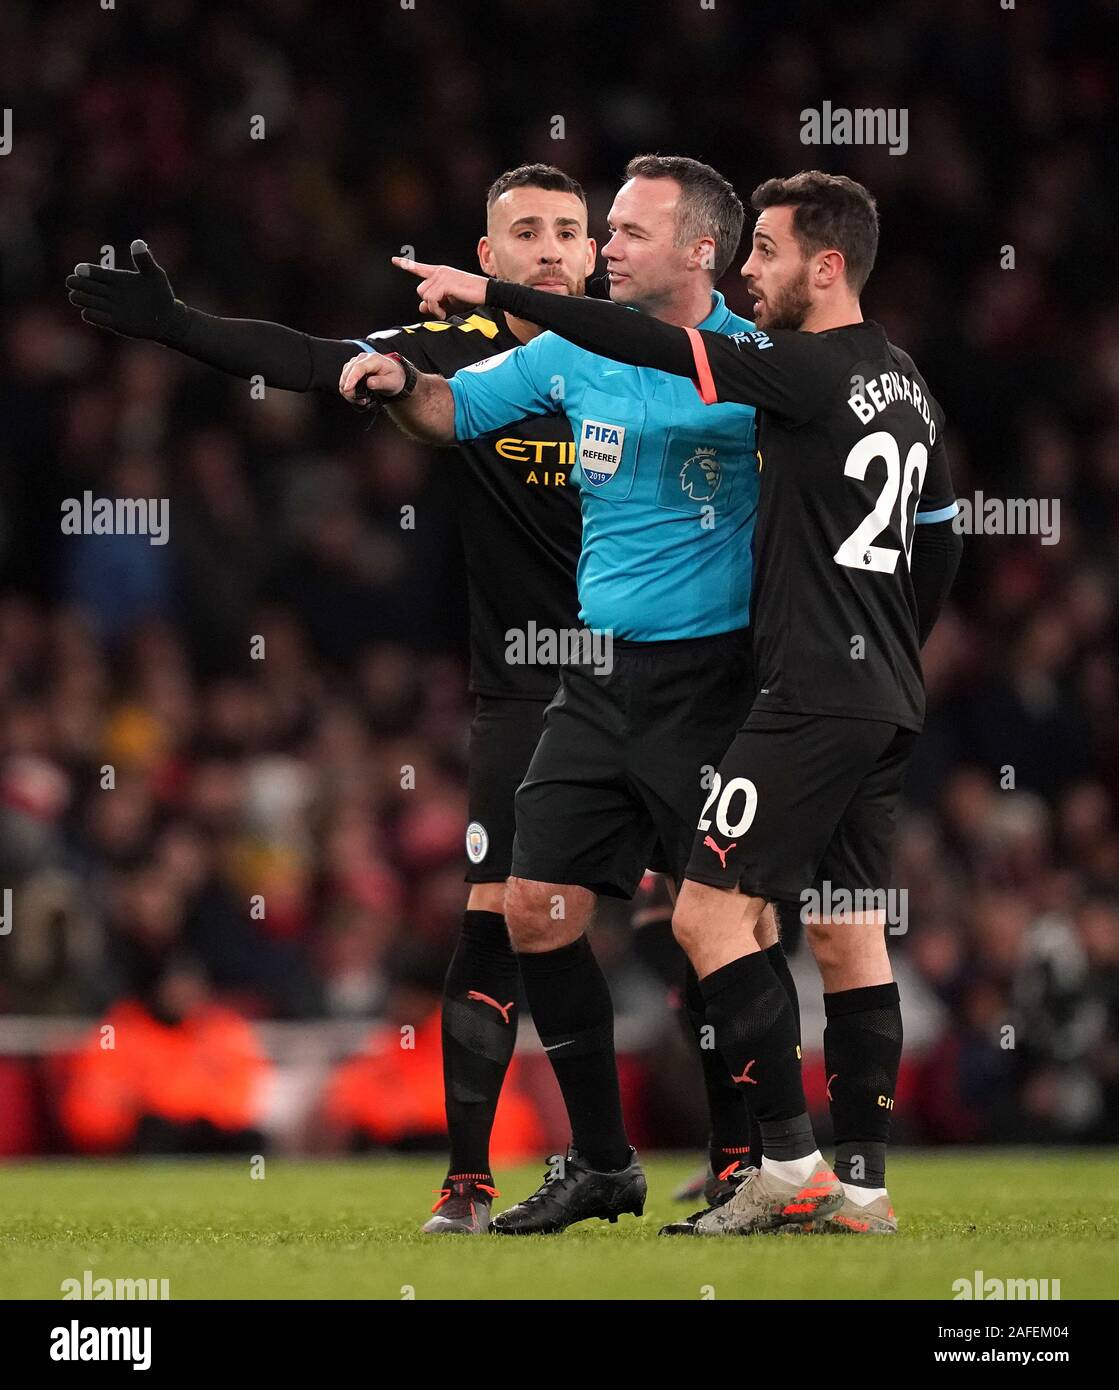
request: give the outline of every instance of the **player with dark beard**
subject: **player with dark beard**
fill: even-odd
[[[436,444],[478,437],[526,414],[565,415],[576,425],[576,475],[583,507],[583,541],[578,573],[581,619],[614,639],[611,671],[576,662],[564,667],[539,746],[516,798],[516,838],[506,912],[533,1016],[563,1094],[573,1132],[569,1157],[534,1194],[493,1220],[502,1234],[556,1234],[578,1221],[642,1210],[645,1178],[626,1135],[613,1048],[613,1014],[608,987],[590,949],[587,928],[599,895],[631,896],[646,864],[655,864],[680,884],[713,770],[754,698],[749,619],[751,556],[757,482],[751,411],[742,404],[713,411],[698,403],[687,383],[584,352],[547,333],[498,360],[463,370],[449,381],[387,357],[354,357],[339,381],[348,399],[360,386],[381,393],[400,428]],[[607,219],[612,234],[604,249],[612,298],[636,317],[738,337],[753,325],[730,312],[714,286],[735,256],[745,213],[732,187],[715,169],[685,156],[644,155],[631,159]],[[756,941],[781,981],[795,1018],[795,990],[771,911],[758,915]],[[725,1152],[713,1171],[722,1186],[709,1200],[725,1199],[742,1175],[742,1152]],[[703,1001],[695,974],[691,1015],[702,1029]],[[709,1086],[719,1052],[712,1046],[707,1067]]]
[[[568,483],[575,450],[565,416],[513,420],[501,431],[458,445],[460,518],[469,584],[471,688],[477,702],[470,736],[466,880],[470,886],[460,937],[446,977],[443,1005],[443,1063],[451,1161],[428,1232],[473,1233],[486,1230],[495,1189],[488,1146],[498,1099],[515,1045],[520,981],[504,918],[505,880],[509,874],[514,834],[513,798],[541,734],[543,712],[557,685],[556,667],[506,660],[507,631],[567,631],[579,627],[574,575],[580,547],[581,521],[577,490]],[[447,378],[462,368],[484,365],[538,336],[536,325],[484,309],[448,323],[426,322],[343,340],[313,337],[279,324],[210,316],[180,302],[144,242],[132,245],[135,272],[81,264],[66,284],[85,321],[127,336],[153,340],[243,379],[259,375],[270,388],[335,393],[341,367],[356,353],[402,353],[423,370]],[[595,242],[588,237],[586,202],[579,184],[553,165],[531,164],[505,172],[488,190],[486,235],[478,242],[479,263],[487,273],[559,295],[581,295],[596,258]],[[712,1172],[725,1172],[738,1158],[744,1168],[757,1132],[717,1053],[699,1049],[695,1029],[703,1026],[694,981],[686,1021],[703,1066],[712,1117]],[[667,912],[659,923],[655,920],[638,930],[644,956],[667,984],[683,988],[685,961],[667,936]]]
[[[754,298],[755,331],[728,336],[658,322],[602,303],[553,304],[543,296],[452,270],[397,261],[422,279],[418,292],[425,309],[442,315],[450,303],[493,303],[532,318],[589,352],[691,378],[705,403],[752,402],[758,407],[760,495],[752,611],[758,698],[719,767],[717,785],[703,810],[673,926],[700,978],[708,1018],[733,1077],[748,1092],[762,1130],[763,1160],[727,1202],[671,1229],[701,1235],[742,1234],[791,1226],[889,1235],[898,1229],[885,1183],[886,1151],[902,1045],[900,1002],[886,947],[884,901],[904,774],[926,711],[920,652],[952,582],[960,551],[941,411],[909,355],[891,344],[880,326],[864,320],[859,299],[877,255],[878,213],[869,191],[848,178],[812,171],[760,184],[751,199],[759,214],[743,275]],[[806,933],[822,974],[827,1022],[824,1043],[836,1147],[833,1172],[822,1159],[806,1112],[793,1011],[752,931],[767,903],[798,894],[812,883]]]

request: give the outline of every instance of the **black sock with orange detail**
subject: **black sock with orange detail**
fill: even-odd
[[[886,1151],[900,1065],[903,1032],[898,986],[894,982],[824,994],[825,1014],[824,1048],[828,1098],[833,1122],[836,1154],[834,1169],[841,1180],[854,1186],[880,1188],[885,1186]]]
[[[737,1167],[761,1166],[761,1134],[756,1120],[752,1114],[747,1097],[732,1079],[725,1058],[715,1042],[714,1028],[709,1026],[702,988],[694,969],[689,962],[685,988],[685,1013],[688,1036],[699,1058],[703,1074],[710,1119],[708,1154],[712,1174],[720,1178]]]
[[[699,983],[707,1007],[707,1020],[736,1085],[748,1094],[748,1102],[766,1139],[765,1152],[770,1158],[793,1159],[813,1153],[816,1147],[807,1119],[796,1023],[788,996],[764,951],[754,951],[712,972]]]
[[[499,1096],[516,1043],[520,978],[516,955],[511,946],[504,917],[498,913],[470,910],[464,912],[462,932],[445,979],[442,1015],[442,1034],[445,1099],[450,1145],[449,1180],[467,1178],[492,1185],[489,1143]]]

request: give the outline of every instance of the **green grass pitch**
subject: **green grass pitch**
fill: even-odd
[[[692,1170],[687,1158],[653,1158],[646,1164],[651,1194],[644,1219],[585,1223],[552,1238],[432,1238],[417,1231],[443,1173],[438,1160],[314,1162],[268,1158],[264,1178],[250,1177],[250,1161],[37,1162],[0,1165],[0,1298],[57,1299],[67,1278],[167,1278],[171,1299],[537,1299],[873,1299],[878,1298],[953,1299],[952,1282],[982,1269],[984,1277],[1060,1279],[1062,1300],[1119,1297],[1119,1152],[1027,1154],[958,1152],[898,1154],[891,1162],[890,1188],[904,1231],[897,1237],[657,1239],[658,1225],[682,1209],[671,1202],[672,1187]],[[529,1194],[543,1172],[537,1166],[500,1173],[501,1207]]]

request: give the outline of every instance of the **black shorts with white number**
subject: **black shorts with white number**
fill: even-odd
[[[467,883],[503,882],[510,874],[515,827],[514,798],[528,768],[544,727],[543,718],[548,701],[478,695],[475,710],[470,729],[468,764],[468,825],[466,833]]]
[[[823,884],[852,892],[887,888],[896,820],[906,768],[917,734],[887,722],[844,717],[754,710],[724,756],[700,818],[686,877],[719,888],[739,887],[745,893],[771,900],[798,901],[805,889]]]
[[[749,629],[709,637],[660,642],[613,642],[613,670],[600,676],[590,664],[562,667],[559,692],[546,711],[544,732],[517,797],[513,875],[533,881],[580,885],[602,894],[630,899],[648,868],[682,881],[697,820],[712,775],[753,700],[753,670]]]

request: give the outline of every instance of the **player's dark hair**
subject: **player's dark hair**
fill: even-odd
[[[743,206],[730,182],[710,166],[688,157],[647,154],[632,158],[625,169],[625,178],[673,179],[681,185],[681,193],[676,216],[676,245],[685,245],[701,237],[711,236],[715,244],[712,272],[715,282],[720,278],[734,259],[741,237],[745,214]]]
[[[879,218],[875,199],[864,186],[845,176],[829,174],[818,170],[800,171],[789,178],[772,178],[759,185],[752,194],[751,204],[757,210],[778,206],[794,207],[793,232],[805,256],[829,249],[839,250],[844,257],[848,283],[856,294],[861,293],[874,265],[878,244]]]
[[[521,187],[531,187],[568,193],[578,198],[586,207],[586,196],[579,182],[555,166],[542,163],[530,163],[505,171],[491,185],[487,193],[487,211],[509,189]]]

